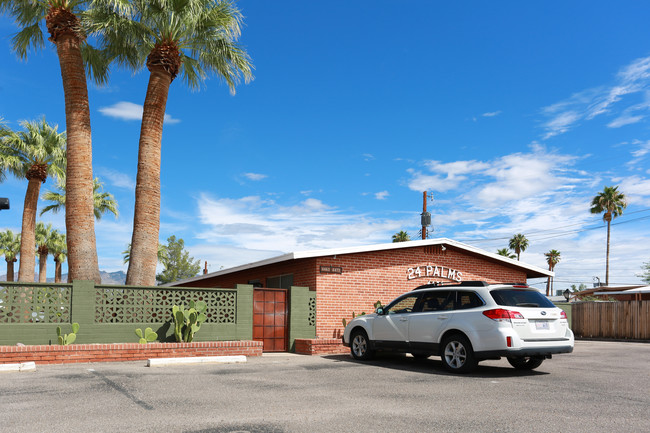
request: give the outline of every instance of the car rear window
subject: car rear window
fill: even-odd
[[[498,289],[490,292],[493,298],[497,304],[502,306],[521,307],[544,308],[550,308],[554,307],[554,304],[538,291],[523,289]]]

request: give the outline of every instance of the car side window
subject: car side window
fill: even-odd
[[[474,292],[470,291],[458,291],[457,296],[456,309],[469,309],[478,307],[484,305],[484,303],[480,297]]]
[[[445,290],[434,291],[423,294],[420,311],[424,312],[437,311],[445,311],[454,309],[454,292]]]
[[[386,314],[396,314],[411,313],[415,306],[418,296],[419,295],[411,295],[402,298],[398,300],[394,303],[390,305],[386,308]]]

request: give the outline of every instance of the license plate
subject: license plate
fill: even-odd
[[[546,321],[537,321],[536,323],[535,321],[536,329],[539,330],[546,330],[550,329],[549,327],[549,323]]]

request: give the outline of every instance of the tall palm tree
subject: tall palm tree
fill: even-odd
[[[144,104],[140,137],[131,254],[126,281],[127,285],[155,285],[160,213],[160,167],[162,131],[169,88],[175,77],[180,74],[188,86],[197,89],[209,73],[216,74],[228,84],[232,93],[242,76],[247,81],[252,78],[252,67],[248,53],[235,43],[240,34],[241,14],[231,0],[134,0],[130,2],[115,0],[94,0],[91,4],[87,21],[90,29],[97,33],[106,51],[121,64],[133,70],[140,70],[145,64],[150,73]]]
[[[45,225],[43,222],[37,222],[35,232],[36,248],[39,258],[39,282],[46,282],[46,270],[47,258],[50,252],[49,250],[49,246],[51,242],[52,234],[55,230],[52,228],[52,224]]]
[[[50,126],[44,118],[39,121],[30,122],[26,121],[20,122],[24,130],[20,132],[10,131],[0,139],[0,165],[4,166],[19,179],[28,179],[27,191],[25,197],[22,221],[19,275],[19,281],[34,282],[35,252],[35,221],[38,201],[41,184],[45,182],[49,174],[57,178],[63,176],[66,157],[66,133],[57,133],[57,126]]]
[[[509,241],[509,248],[515,252],[517,257],[518,262],[520,259],[520,253],[526,250],[529,245],[529,240],[522,234],[520,233],[513,236]]]
[[[517,256],[511,252],[511,250],[507,248],[503,248],[497,250],[496,254],[512,259],[518,258],[517,257]]]
[[[624,194],[618,191],[618,186],[605,186],[603,191],[601,192],[592,199],[590,211],[593,214],[597,214],[604,213],[603,220],[607,222],[607,235],[606,258],[606,270],[605,285],[609,286],[609,266],[610,244],[610,239],[611,221],[622,214],[627,205],[626,198]]]
[[[392,237],[392,241],[393,243],[400,242],[411,241],[410,237],[407,232],[403,231],[402,231],[395,233]]]
[[[547,256],[546,257],[547,263],[549,266],[549,271],[553,271],[556,264],[559,263],[561,253],[554,249],[553,249],[543,255]],[[552,295],[553,286],[553,282],[552,277],[548,276],[546,294],[548,296]]]
[[[60,283],[62,279],[62,264],[65,260],[67,255],[66,236],[64,233],[59,232],[55,230],[52,234],[50,238],[49,247],[49,251],[53,256],[55,264],[55,283]]]
[[[161,262],[163,258],[164,258],[167,251],[167,247],[166,246],[162,244],[158,244],[157,253],[157,262]],[[127,244],[127,248],[122,252],[123,258],[123,263],[126,264],[130,262],[131,256],[131,243]]]
[[[0,233],[0,254],[4,255],[7,266],[6,277],[7,281],[14,281],[14,264],[17,260],[17,256],[20,250],[20,234],[15,235],[11,230],[7,229],[6,231]]]
[[[86,71],[98,85],[107,82],[109,58],[86,43],[86,32],[82,25],[81,18],[88,0],[0,0],[0,12],[8,12],[21,30],[12,39],[14,50],[25,60],[30,49],[41,49],[44,45],[44,37],[41,27],[43,20],[50,35],[48,39],[55,44],[61,72],[65,102],[66,128],[68,145],[67,170],[67,193],[69,206],[66,211],[66,222],[71,280],[75,279],[100,281],[94,226],[92,199],[92,151],[89,104],[86,77]]]
[[[100,220],[103,214],[110,212],[118,218],[119,215],[117,202],[112,194],[103,191],[103,185],[97,177],[93,181],[93,199],[94,215],[96,220]],[[66,201],[66,189],[65,180],[59,180],[57,183],[58,192],[52,191],[47,191],[41,198],[52,203],[41,210],[40,215],[50,211],[57,214],[61,209],[65,209]]]

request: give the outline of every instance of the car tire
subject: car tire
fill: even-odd
[[[507,359],[510,364],[516,369],[521,370],[532,370],[538,367],[543,363],[544,359],[543,357],[508,357]]]
[[[350,345],[351,353],[354,358],[358,360],[366,360],[371,359],[374,355],[374,351],[371,350],[370,346],[370,342],[367,335],[365,331],[361,330],[353,331],[351,336]]]
[[[444,339],[442,345],[441,357],[443,365],[446,370],[455,373],[467,373],[472,371],[477,367],[478,362],[474,355],[474,353],[470,342],[464,335],[458,334],[454,334]]]

